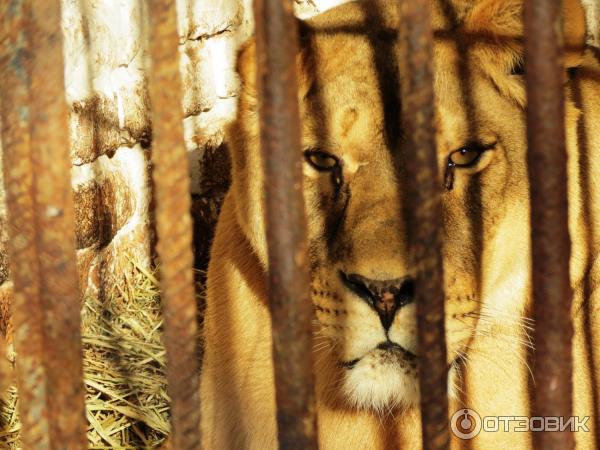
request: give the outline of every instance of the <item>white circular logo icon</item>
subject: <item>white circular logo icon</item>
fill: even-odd
[[[466,440],[472,439],[480,433],[482,426],[482,420],[478,413],[470,409],[460,409],[454,413],[451,419],[451,428],[454,435],[461,439]]]

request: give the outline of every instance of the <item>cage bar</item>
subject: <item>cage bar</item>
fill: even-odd
[[[430,0],[403,0],[401,4],[401,27],[402,69],[401,73],[402,97],[402,122],[411,156],[403,160],[406,172],[411,174],[413,182],[407,184],[407,191],[404,199],[408,213],[407,226],[409,249],[413,266],[417,268],[415,299],[417,307],[417,324],[419,348],[419,376],[423,448],[427,450],[447,449],[449,444],[447,388],[447,365],[445,339],[444,291],[443,286],[441,182],[438,172],[434,124],[433,57],[433,38]]]
[[[526,63],[528,162],[531,191],[532,279],[534,305],[535,333],[534,376],[536,380],[533,397],[533,416],[570,416],[572,412],[572,377],[571,340],[573,334],[570,316],[572,294],[569,275],[570,240],[568,230],[567,163],[565,139],[562,49],[560,32],[561,1],[527,0],[524,6]],[[574,439],[571,431],[559,432],[539,432],[533,433],[535,447],[543,450],[574,448]]]
[[[19,394],[19,414],[22,425],[21,441],[24,448],[46,450],[50,448],[44,360],[44,312],[40,295],[40,277],[37,256],[33,164],[29,135],[28,107],[29,81],[25,68],[26,40],[23,0],[12,1],[12,13],[8,14],[8,2],[0,3],[0,26],[5,34],[0,54],[0,84],[2,91],[0,106],[4,184],[8,213],[7,222],[9,239],[7,243],[10,260],[11,279],[14,287],[14,296],[11,307],[14,330],[13,341],[18,358],[16,366],[16,376]]]
[[[197,312],[193,267],[191,205],[188,159],[183,136],[183,113],[181,99],[182,92],[179,69],[176,3],[168,0],[152,0],[150,4],[151,32],[150,48],[152,60],[152,68],[149,79],[149,91],[152,108],[153,139],[152,146],[153,179],[156,208],[157,251],[160,261],[160,282],[164,308],[168,391],[171,399],[172,449],[188,450],[200,448],[199,367]]]
[[[269,296],[272,325],[279,447],[287,449],[317,449],[317,440],[311,326],[313,315],[309,286],[306,232],[302,186],[302,175],[296,65],[297,47],[296,23],[293,14],[293,2],[289,0],[254,0],[254,13],[256,25],[257,79],[260,102],[260,135],[264,167],[265,184],[266,228],[269,268]]]
[[[39,290],[45,314],[45,338],[44,353],[47,382],[46,394],[53,406],[48,408],[50,442],[52,448],[87,449],[82,362],[80,319],[81,303],[75,254],[74,211],[70,172],[71,168],[68,114],[65,92],[60,0],[50,0],[43,2],[25,1],[27,45],[28,55],[25,66],[29,76],[29,104],[30,142],[32,169],[37,252],[37,272],[40,281]],[[24,76],[23,72],[19,70],[18,76]]]

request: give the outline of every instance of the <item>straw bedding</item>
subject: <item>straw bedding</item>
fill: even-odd
[[[147,272],[131,260],[131,270],[107,297],[103,302],[95,298],[86,298],[82,309],[82,334],[84,354],[84,377],[88,423],[88,440],[91,449],[142,449],[159,448],[169,431],[169,412],[165,373],[165,351],[162,342],[162,322],[160,297],[155,273]],[[11,388],[5,395],[0,408],[0,449],[18,449],[20,425],[17,412],[18,395],[15,388]]]

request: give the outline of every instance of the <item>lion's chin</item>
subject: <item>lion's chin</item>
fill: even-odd
[[[406,360],[399,355],[382,350],[377,349],[368,353],[359,360],[353,362],[345,367],[342,389],[349,402],[358,409],[366,409],[380,412],[392,411],[399,408],[403,409],[418,405],[419,399],[419,392],[417,370],[414,362]]]

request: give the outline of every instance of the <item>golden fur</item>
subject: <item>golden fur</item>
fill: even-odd
[[[377,314],[342,283],[339,271],[364,275],[379,280],[410,276],[416,270],[407,263],[405,230],[400,192],[412,176],[402,172],[402,159],[412,156],[400,134],[394,102],[398,102],[398,18],[393,1],[369,0],[342,5],[302,24],[299,69],[303,149],[322,149],[342,161],[337,178],[304,163],[304,191],[309,230],[313,303],[315,307],[315,353],[320,445],[325,449],[368,449],[420,448],[417,370],[409,355],[417,352],[414,303],[399,309],[389,331],[389,339],[403,347],[404,352],[375,350],[386,337]],[[528,415],[530,378],[527,362],[531,327],[529,195],[526,166],[525,88],[518,68],[522,60],[521,0],[454,1],[440,0],[434,3],[435,53],[434,62],[438,151],[441,176],[450,153],[472,142],[487,148],[473,167],[455,169],[453,188],[443,190],[446,323],[452,412],[465,405],[484,415]],[[275,410],[270,325],[265,286],[267,260],[263,217],[262,174],[259,149],[254,46],[252,41],[242,50],[238,67],[242,83],[238,116],[230,131],[233,183],[220,216],[208,276],[208,297],[204,328],[205,351],[201,383],[203,444],[206,449],[276,449]],[[565,6],[568,50],[565,73],[566,115],[569,162],[569,223],[572,241],[571,275],[574,291],[574,414],[590,417],[590,432],[576,434],[579,449],[594,449],[598,431],[595,426],[598,404],[592,382],[600,373],[591,371],[591,360],[600,369],[599,314],[600,288],[600,185],[600,138],[600,64],[593,50],[583,48],[583,15],[578,2],[569,0]],[[530,433],[500,432],[479,435],[467,448],[498,449],[531,448]],[[455,438],[452,448],[462,448],[463,443]]]

